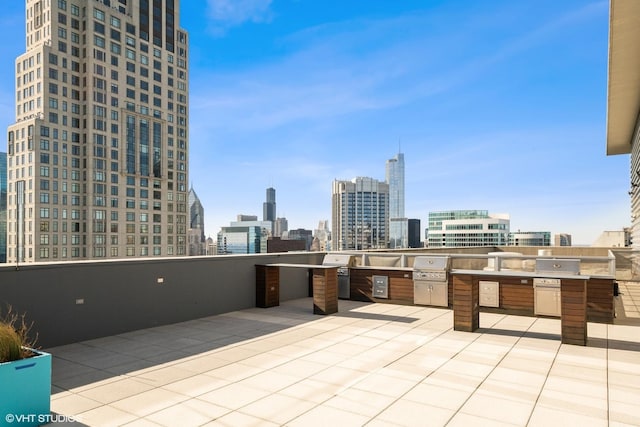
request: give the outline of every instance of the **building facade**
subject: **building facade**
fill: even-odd
[[[313,241],[313,234],[312,230],[310,230],[299,228],[300,229],[289,230],[286,234],[288,240],[300,240],[305,242],[304,249],[308,251],[310,248]]]
[[[409,248],[419,248],[423,247],[421,239],[421,228],[420,230],[421,223],[420,219],[408,219],[408,242]]]
[[[629,227],[622,230],[606,231],[602,232],[601,234],[592,245],[594,247],[613,247],[617,248],[624,247],[631,247],[631,236]]]
[[[625,189],[630,197],[630,243],[632,250],[633,264],[632,277],[640,277],[639,265],[640,255],[640,114],[640,53],[637,48],[640,44],[640,2],[633,0],[610,0],[609,31],[607,102],[606,155],[630,155],[630,174],[629,187]]]
[[[572,237],[570,234],[564,233],[554,234],[554,245],[557,246],[572,246]]]
[[[408,248],[409,244],[408,239],[409,239],[408,232],[409,225],[408,218],[389,218],[389,235],[390,235],[388,247],[392,249]]]
[[[551,246],[551,233],[547,231],[540,231],[524,232],[518,231],[509,233],[509,246]]]
[[[229,227],[222,227],[221,231],[218,235],[218,253],[267,253],[267,243],[268,238],[272,236],[270,231],[274,225],[269,221],[259,221],[257,216],[251,215],[241,215],[237,215],[237,221],[231,221]],[[225,239],[222,243],[229,243],[225,246],[221,246],[220,233],[225,233]],[[239,242],[246,241],[246,246],[242,246]],[[248,232],[246,238],[241,235]]]
[[[274,231],[273,233],[274,237],[280,237],[284,234],[283,233],[288,231],[288,221],[286,218],[282,217],[277,217],[274,223]]]
[[[358,177],[350,181],[341,181],[337,180],[333,181],[332,198],[332,250],[336,251],[347,250],[387,249],[389,232],[389,184],[371,178],[365,177]]]
[[[397,153],[396,156],[386,161],[385,176],[385,180],[389,187],[389,248],[405,248],[409,247],[408,238],[408,220],[405,216],[405,165],[403,153]]]
[[[251,254],[267,252],[267,237],[260,226],[230,226],[228,227],[222,227],[217,236],[217,254]],[[264,244],[264,251],[261,249]]]
[[[7,154],[3,152],[0,152],[0,263],[7,263],[7,187]]]
[[[267,252],[270,253],[286,252],[297,251],[306,251],[306,242],[303,240],[296,240],[282,239],[279,237],[270,237],[267,241]]]
[[[448,247],[504,246],[508,245],[509,237],[510,220],[508,215],[491,215],[485,210],[453,210],[451,211],[429,212],[429,223],[427,239],[429,248]]]
[[[26,52],[15,61],[16,85],[16,121],[8,128],[8,260],[24,262],[158,256],[181,256],[187,254],[188,203],[188,35],[180,26],[180,0],[26,0]]]
[[[322,251],[324,252],[332,250],[331,245],[331,233],[328,220],[320,220],[317,229],[314,230],[314,238],[317,239],[317,251]]]

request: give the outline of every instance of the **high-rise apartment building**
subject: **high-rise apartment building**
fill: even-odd
[[[186,255],[188,225],[188,35],[180,27],[179,0],[26,0],[26,52],[16,59],[16,122],[8,128],[8,217],[9,261],[31,262],[40,261]]]
[[[350,181],[341,181],[337,180],[333,181],[332,200],[332,250],[363,250],[377,248],[381,249],[387,248],[389,231],[389,184],[371,178],[363,177],[358,177]]]
[[[440,247],[466,247],[489,246],[506,246],[509,241],[510,220],[508,215],[491,215],[485,210],[455,210],[451,211],[429,212],[429,223],[427,239],[429,248]]]
[[[0,152],[0,263],[6,263],[7,247],[7,157],[6,153]]]
[[[394,158],[387,160],[386,165],[386,182],[389,186],[389,248],[409,248],[408,235],[408,220],[405,216],[405,166],[403,153],[398,153]]]

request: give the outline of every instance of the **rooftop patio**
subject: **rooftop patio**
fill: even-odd
[[[170,325],[135,331],[48,349],[53,355],[53,382],[52,411],[87,425],[134,425],[195,426],[206,425],[253,426],[366,425],[377,426],[410,425],[581,426],[640,425],[640,283],[624,281],[618,301],[620,316],[613,325],[588,323],[588,345],[584,347],[560,344],[560,319],[481,313],[478,333],[454,332],[452,310],[428,307],[339,301],[339,313],[328,316],[312,315],[312,298],[295,299],[269,309],[251,308]]]

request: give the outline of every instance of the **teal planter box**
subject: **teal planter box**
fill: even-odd
[[[29,358],[0,364],[0,427],[11,426],[15,427],[38,426],[50,422],[51,370],[51,354],[35,351],[36,356]]]

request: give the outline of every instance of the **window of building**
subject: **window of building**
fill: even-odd
[[[103,22],[105,21],[105,13],[99,9],[95,8],[97,9],[94,9],[94,17],[100,21]]]
[[[94,42],[98,47],[103,48],[105,47],[105,40],[103,37],[96,35],[94,37]]]

